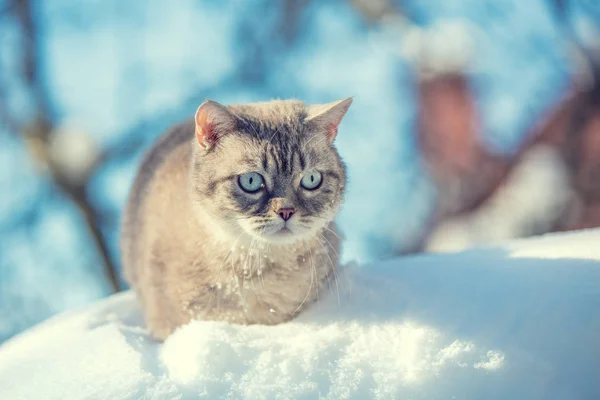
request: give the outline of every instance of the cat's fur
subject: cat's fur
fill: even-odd
[[[317,298],[335,278],[339,240],[331,222],[342,201],[345,184],[345,169],[333,143],[340,122],[353,100],[347,99],[335,103],[309,106],[293,100],[237,105],[226,107],[212,101],[202,103],[194,120],[180,124],[160,138],[144,159],[133,186],[123,220],[121,246],[126,279],[138,293],[149,331],[156,339],[164,339],[178,327],[193,318],[227,321],[244,324],[276,324],[291,319]],[[265,177],[264,187],[256,194],[248,194],[241,189],[238,179],[240,174],[256,171]],[[319,189],[308,191],[299,186],[299,182],[304,173],[315,168],[322,173],[323,181]],[[282,208],[296,210],[287,223],[278,213]]]

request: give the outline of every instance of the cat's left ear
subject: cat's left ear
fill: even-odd
[[[326,132],[330,140],[330,144],[335,138],[338,131],[338,127],[353,101],[353,97],[350,97],[345,99],[322,105],[313,105],[309,107],[309,114],[306,121],[314,124],[317,128]]]

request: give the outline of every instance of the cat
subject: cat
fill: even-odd
[[[296,100],[276,100],[268,102],[226,106],[207,99],[198,109],[194,118],[176,126],[159,138],[144,158],[132,187],[122,222],[121,249],[125,279],[134,289],[139,299],[149,332],[156,340],[164,340],[177,328],[193,319],[224,321],[241,324],[276,324],[290,320],[321,296],[336,280],[340,236],[336,233],[333,220],[343,201],[346,183],[345,167],[334,145],[339,125],[352,102],[352,97],[322,105],[308,105]]]

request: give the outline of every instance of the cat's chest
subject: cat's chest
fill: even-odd
[[[216,287],[221,289],[223,295],[266,297],[280,292],[289,286],[298,286],[304,283],[304,278],[314,272],[318,266],[322,266],[321,259],[317,254],[312,255],[306,249],[291,248],[285,251],[275,252],[266,250],[246,249],[242,246],[229,254],[215,260],[220,266],[216,269],[217,273],[213,280]]]
[[[324,289],[331,272],[335,267],[326,249],[318,246],[300,247],[280,252],[273,252],[239,248],[234,252],[215,259],[215,274],[208,285],[195,294],[197,318],[224,319],[233,322],[273,324],[289,320],[304,307],[310,304],[317,298],[325,295]]]

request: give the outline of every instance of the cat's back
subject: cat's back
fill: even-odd
[[[131,283],[135,282],[134,265],[139,256],[139,249],[144,238],[145,226],[149,223],[144,211],[147,206],[148,201],[158,180],[164,181],[169,169],[182,169],[187,166],[191,153],[191,148],[190,144],[194,136],[194,123],[192,119],[176,125],[158,138],[143,158],[132,186],[124,212],[121,228],[121,239],[120,244],[124,271],[126,279]],[[164,186],[169,184],[168,180],[159,183]]]

